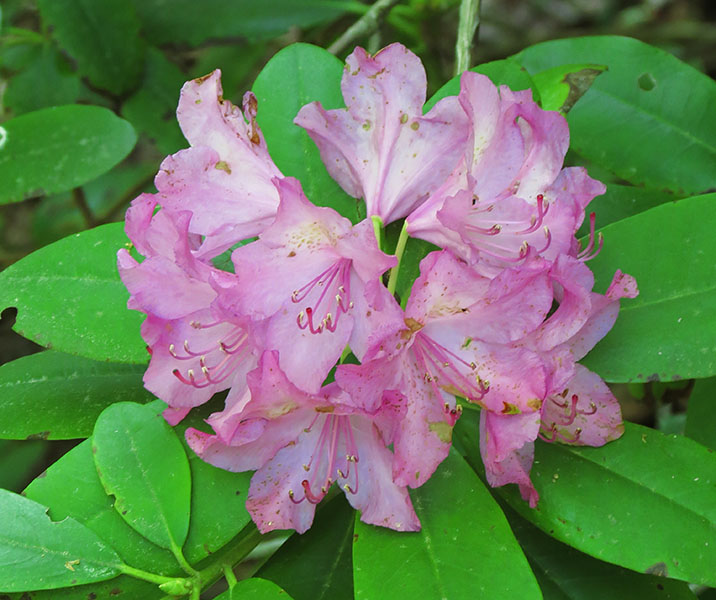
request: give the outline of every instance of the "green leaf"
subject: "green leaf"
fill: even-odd
[[[277,53],[266,65],[256,79],[253,89],[258,101],[257,120],[264,134],[271,157],[284,175],[299,178],[306,196],[317,205],[331,207],[354,222],[358,220],[357,200],[347,195],[330,176],[322,163],[319,151],[304,129],[294,124],[293,120],[302,106],[313,101],[320,101],[325,109],[333,109],[343,107],[340,85],[344,65],[334,56],[322,48],[306,44],[293,44]]]
[[[86,438],[90,436],[96,419],[104,408],[115,402],[122,401],[146,402],[153,397],[143,388],[142,379],[144,368],[136,365],[100,362],[52,351],[48,351],[24,357],[0,366],[0,392],[2,399],[0,406],[0,438],[23,439],[30,437],[46,439]]]
[[[710,448],[716,450],[716,377],[707,379],[697,380],[688,399],[687,415],[685,435]]]
[[[0,532],[0,591],[7,592],[24,591],[30,589],[52,589],[65,586],[109,579],[119,574],[121,563],[118,555],[89,529],[72,519],[66,519],[58,523],[53,522],[47,517],[45,507],[31,500],[4,490],[0,490],[0,513],[3,519],[3,526]]]
[[[293,535],[269,560],[258,572],[258,576],[272,581],[282,587],[296,600],[353,600],[352,547],[353,543],[354,511],[347,502],[344,494],[338,494],[335,498],[320,508],[313,525],[309,531],[302,535]]]
[[[148,135],[156,144],[160,152],[164,154],[174,153],[187,145],[179,127],[175,114],[180,90],[186,78],[178,67],[166,58],[158,49],[150,48],[148,52],[142,84],[139,90],[124,103],[121,110],[122,116],[128,120],[140,131]]]
[[[603,600],[607,598],[614,600],[660,600],[667,598],[674,600],[695,600],[695,596],[686,583],[654,575],[640,574],[590,557],[549,537],[510,509],[503,506],[511,527],[523,550],[541,587],[545,600]]]
[[[667,192],[631,186],[608,183],[606,193],[593,199],[588,205],[587,213],[595,212],[597,227],[604,227],[609,224],[629,217],[677,199],[673,194]],[[587,236],[589,232],[589,222],[586,218],[577,234],[577,237]]]
[[[96,86],[117,95],[127,92],[137,83],[143,62],[144,44],[139,35],[139,21],[131,3],[121,0],[39,0],[38,5],[44,24],[53,27],[53,36],[58,42],[77,62],[79,74],[87,77]]]
[[[36,60],[9,80],[3,100],[6,106],[11,109],[15,116],[48,107],[75,103],[79,94],[80,86],[79,78],[71,72],[65,60],[54,47],[48,44],[44,46]]]
[[[13,594],[6,596],[0,595],[0,600],[145,600],[167,600],[166,595],[160,591],[158,585],[123,575],[109,580],[92,584],[80,585],[51,590],[26,592]]]
[[[539,102],[539,93],[537,88],[524,67],[512,59],[503,59],[481,64],[469,70],[488,76],[495,86],[506,85],[514,91],[519,90],[532,89],[534,99]],[[460,88],[460,76],[455,76],[441,87],[425,104],[423,111],[427,112],[441,99],[448,96],[458,95]]]
[[[538,586],[502,512],[475,474],[454,450],[425,485],[410,494],[422,527],[419,533],[403,533],[364,524],[356,519],[353,553],[356,600],[368,599],[449,598],[453,600],[481,598],[542,598]]]
[[[92,445],[99,477],[106,492],[116,497],[115,508],[134,529],[159,546],[176,551],[183,545],[188,533],[191,501],[191,473],[186,453],[174,432],[153,407],[124,402],[111,405],[98,418],[92,439]]]
[[[582,362],[611,382],[667,380],[710,376],[716,374],[716,241],[712,225],[716,219],[716,194],[709,194],[666,204],[603,228],[604,244],[602,252],[589,264],[595,274],[598,290],[605,290],[617,268],[636,277],[640,292],[635,300],[622,300],[622,307],[614,328]]]
[[[716,82],[664,51],[630,38],[615,36],[592,36],[544,42],[527,48],[514,57],[532,74],[568,63],[593,63],[607,65],[608,70],[597,78],[584,96],[568,114],[572,147],[589,160],[606,167],[627,181],[684,194],[703,191],[716,185],[716,121],[713,117],[713,107],[716,103]]]
[[[546,110],[559,111],[565,114],[569,112],[577,101],[583,96],[599,75],[607,68],[603,65],[587,64],[571,64],[569,65],[562,65],[533,74],[533,80],[540,93],[542,108]]]
[[[270,39],[286,32],[293,27],[305,27],[316,24],[330,22],[345,12],[345,2],[333,0],[272,0],[268,2],[256,2],[252,0],[237,0],[230,2],[223,0],[204,0],[199,3],[192,0],[172,0],[170,10],[165,0],[132,0],[141,19],[145,35],[156,44],[175,44],[180,41],[195,46],[208,39],[245,37],[251,40]]]
[[[293,600],[285,591],[270,581],[258,578],[250,578],[239,582],[231,589],[216,597],[215,600]]]
[[[136,141],[136,135],[130,124],[121,119],[105,108],[94,106],[69,105],[44,109],[23,115],[5,122],[0,130],[0,204],[19,201],[28,197],[51,194],[72,189],[97,177],[118,163],[130,152]]]
[[[41,470],[43,464],[41,460],[48,450],[47,443],[39,440],[31,441],[18,441],[0,440],[0,488],[20,492],[34,474]]]
[[[49,507],[48,513],[52,519],[58,521],[69,517],[81,523],[114,548],[124,563],[137,568],[167,576],[176,576],[183,572],[170,552],[152,543],[129,526],[115,508],[115,500],[107,495],[97,474],[92,452],[91,440],[86,440],[49,467],[45,475],[34,480],[24,492],[28,498]]]
[[[497,492],[523,517],[558,540],[595,557],[643,573],[666,576],[694,583],[713,585],[716,579],[716,505],[713,501],[716,481],[716,454],[683,436],[665,435],[653,429],[625,422],[626,431],[621,438],[600,448],[581,447],[536,442],[531,478],[540,496],[538,507],[531,510],[514,485],[497,488]],[[455,430],[455,438],[477,472],[483,470],[476,431],[478,415],[466,410]]]
[[[139,334],[142,315],[125,307],[129,295],[119,277],[116,266],[116,251],[127,243],[122,223],[113,223],[70,236],[34,252],[0,273],[0,308],[14,306],[19,308],[15,331],[40,344],[60,351],[100,360],[146,364],[148,356]]]
[[[185,554],[190,563],[195,563],[218,551],[251,522],[251,518],[245,506],[252,472],[234,473],[217,468],[203,461],[187,447],[192,476],[191,515],[190,525],[185,547]]]

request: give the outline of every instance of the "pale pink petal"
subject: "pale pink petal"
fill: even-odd
[[[367,523],[390,528],[399,531],[420,531],[420,522],[414,511],[407,489],[393,482],[392,473],[393,456],[370,419],[354,415],[350,420],[356,445],[360,448],[360,460],[356,463],[357,481],[351,481],[358,489],[345,489],[347,498],[353,507],[361,511],[361,520]]]
[[[480,427],[480,448],[488,482],[491,486],[496,487],[512,483],[518,484],[523,499],[529,502],[532,508],[536,507],[539,496],[531,481],[529,474],[532,466],[534,450],[533,441],[537,436],[540,425],[538,414],[502,416],[483,410],[481,414]]]
[[[378,215],[385,224],[407,215],[437,189],[453,170],[464,150],[462,146],[467,136],[466,118],[455,97],[444,98],[426,115],[422,116],[422,106],[425,100],[426,79],[424,70],[418,58],[400,44],[392,44],[372,57],[359,47],[348,58],[342,82],[343,95],[348,109],[325,111],[318,102],[301,108],[295,122],[306,129],[318,147],[329,172],[350,195],[365,198],[368,216]]]
[[[546,436],[554,436],[556,441],[572,444],[598,447],[621,436],[624,430],[619,403],[599,376],[580,365],[576,365],[575,374],[561,394],[552,396],[545,402],[542,413]]]

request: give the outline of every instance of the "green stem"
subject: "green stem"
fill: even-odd
[[[383,235],[382,237],[383,226],[382,219],[376,215],[372,215],[371,218],[373,224],[374,232],[379,249],[383,251]]]
[[[397,259],[397,265],[391,269],[387,286],[388,291],[394,295],[397,284],[397,280],[402,257],[407,243],[408,237],[407,228],[408,222],[405,220],[399,236],[395,251],[395,255]]]
[[[341,52],[358,39],[374,32],[378,27],[383,17],[400,0],[377,0],[368,10],[364,15],[343,33],[334,43],[329,46],[328,51],[335,55]]]
[[[456,61],[455,74],[459,75],[470,67],[471,59],[471,51],[476,31],[479,24],[479,20],[480,0],[462,0],[460,5],[459,18],[456,46]]]
[[[125,564],[122,564],[119,568],[120,571],[126,575],[139,579],[160,585],[178,579],[175,577],[168,577],[145,571],[135,568]]]
[[[198,571],[191,566],[184,556],[180,547],[175,544],[172,544],[172,552],[177,560],[179,564],[185,572],[192,576],[198,576]]]
[[[224,576],[227,582],[229,589],[231,589],[237,584],[237,579],[233,571],[233,567],[229,564],[225,564],[223,567]]]
[[[254,528],[245,535],[239,536],[219,551],[210,564],[199,572],[199,576],[203,585],[212,582],[223,573],[225,576],[225,567],[228,565],[236,565],[258,545],[262,538],[261,533]]]

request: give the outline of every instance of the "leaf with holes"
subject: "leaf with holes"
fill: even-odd
[[[540,590],[523,554],[508,525],[504,515],[476,475],[454,450],[427,483],[410,494],[422,527],[421,532],[399,533],[388,529],[366,525],[356,519],[353,552],[354,583],[356,600],[400,600],[418,598],[449,598],[455,600],[481,598],[518,598],[525,600],[541,598]]]
[[[697,600],[687,583],[654,575],[637,573],[593,558],[555,540],[539,530],[508,507],[502,506],[511,527],[523,550],[541,587],[545,599],[552,600],[602,600],[607,597],[612,600],[653,599],[667,598],[671,600]]]
[[[96,106],[69,105],[48,108],[25,114],[5,122],[0,129],[0,204],[20,201],[28,197],[47,195],[72,189],[94,179],[112,168],[124,158],[135,145],[136,135],[131,125],[118,117],[110,110]]]
[[[498,493],[523,517],[558,540],[595,557],[639,572],[666,576],[690,582],[713,586],[716,581],[716,505],[713,501],[716,482],[716,454],[687,438],[675,435],[665,435],[655,430],[625,422],[625,432],[621,438],[600,448],[581,447],[536,442],[531,478],[540,496],[538,507],[532,510],[521,498],[515,485],[497,488]],[[484,472],[480,456],[477,423],[479,415],[466,410],[455,429],[455,440],[475,470]]]
[[[546,110],[559,111],[566,115],[574,105],[586,92],[598,76],[604,72],[607,66],[591,64],[571,64],[563,65],[533,74],[533,81],[539,90],[541,99],[541,107]]]
[[[116,497],[115,508],[130,526],[157,545],[178,553],[188,534],[191,500],[191,471],[185,451],[175,433],[153,407],[124,402],[112,405],[101,414],[96,423],[92,440],[92,447],[98,474],[106,492]]]
[[[534,74],[567,63],[594,63],[607,66],[608,70],[599,76],[586,93],[568,114],[571,145],[579,154],[632,183],[684,194],[704,191],[716,185],[716,119],[713,114],[716,103],[716,82],[667,52],[631,38],[615,36],[590,36],[545,42],[529,47],[512,57]]]
[[[3,526],[0,532],[0,592],[18,592],[33,589],[51,589],[113,578],[120,573],[122,562],[116,552],[91,531],[73,519],[66,519],[58,523],[51,521],[46,514],[46,508],[31,500],[5,490],[0,490],[0,511],[3,521]]]
[[[716,374],[716,238],[713,234],[713,224],[716,220],[716,194],[708,194],[665,204],[603,228],[604,246],[600,254],[589,263],[596,276],[596,289],[605,290],[617,268],[635,277],[640,291],[638,298],[623,301],[615,326],[584,360],[585,365],[611,382],[666,380],[706,377]],[[655,247],[659,253],[655,261]]]
[[[90,436],[96,419],[104,408],[115,402],[122,401],[147,402],[153,398],[142,386],[144,367],[136,365],[101,362],[53,351],[48,351],[24,357],[0,366],[0,391],[3,399],[0,405],[0,438],[21,439],[32,437],[46,439],[86,438]],[[108,393],[109,386],[113,392]]]
[[[127,310],[126,305],[129,295],[119,277],[116,266],[116,251],[128,242],[121,223],[113,223],[67,237],[27,256],[0,273],[0,308],[15,306],[19,310],[14,329],[19,333],[42,345],[64,352],[98,360],[147,364],[148,355],[139,333],[142,317],[139,313]]]

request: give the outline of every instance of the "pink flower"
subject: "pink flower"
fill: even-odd
[[[470,135],[462,161],[447,181],[421,206],[408,216],[408,233],[450,249],[473,264],[483,275],[494,277],[500,270],[526,259],[529,249],[551,261],[563,253],[576,254],[575,233],[583,219],[585,207],[594,196],[604,192],[604,185],[586,176],[586,170],[579,168],[561,169],[569,138],[566,121],[559,113],[541,110],[532,100],[530,91],[513,92],[503,85],[499,90],[483,75],[467,72],[462,75],[459,100],[470,121]]]
[[[610,330],[617,316],[620,297],[634,298],[638,293],[636,281],[618,270],[605,296],[591,292],[593,277],[588,268],[576,259],[561,256],[551,269],[551,277],[560,288],[558,309],[524,343],[543,358],[548,372],[548,393],[537,418],[533,415],[505,415],[483,410],[481,417],[481,451],[488,481],[493,487],[517,482],[523,497],[534,508],[539,497],[529,477],[533,456],[533,442],[538,437],[544,441],[579,445],[600,446],[621,436],[623,427],[619,404],[599,376],[576,363]]]
[[[378,248],[371,222],[367,220],[355,226],[330,208],[316,207],[305,198],[296,179],[275,180],[282,200],[274,223],[261,234],[258,240],[234,251],[232,258],[239,281],[245,284],[230,288],[221,301],[239,315],[247,315],[266,324],[265,348],[279,351],[281,367],[293,383],[305,390],[316,393],[348,343],[360,355],[361,340],[369,338],[370,319],[353,317],[377,309],[382,302],[380,276],[395,263],[395,258],[382,253]]]
[[[189,210],[192,214],[189,233],[204,236],[196,256],[207,258],[215,256],[242,240],[258,235],[275,217],[279,199],[272,178],[282,176],[270,157],[262,134],[256,122],[257,102],[251,91],[244,96],[243,112],[222,97],[220,71],[216,70],[209,75],[186,83],[182,89],[177,114],[181,128],[191,147],[168,157],[164,160],[155,181],[158,191],[157,200],[166,210]]]
[[[227,409],[221,417],[234,420],[235,425],[231,440],[193,430],[187,432],[188,443],[203,459],[219,467],[234,471],[257,469],[252,479],[246,506],[262,534],[275,529],[294,529],[301,534],[311,526],[316,506],[335,482],[342,488],[353,507],[361,511],[361,521],[402,531],[417,531],[420,525],[405,487],[393,482],[391,475],[392,454],[386,447],[392,442],[405,410],[404,397],[394,393],[384,393],[368,408],[332,384],[323,388],[318,394],[307,394],[292,384],[279,367],[277,352],[264,352],[257,369],[249,374],[251,398],[237,413]]]
[[[551,305],[552,295],[546,274],[547,264],[542,261],[533,261],[521,268],[507,271],[493,281],[481,276],[448,251],[430,253],[421,263],[421,275],[415,282],[404,314],[394,305],[392,324],[367,352],[362,365],[340,365],[335,373],[338,384],[355,398],[375,398],[384,390],[396,390],[408,399],[405,421],[396,435],[393,477],[398,484],[417,487],[425,482],[449,451],[453,426],[460,413],[455,400],[456,395],[496,412],[533,412],[539,409],[545,396],[545,371],[537,355],[514,344],[540,325]]]
[[[189,244],[188,228],[192,213],[184,211],[174,213],[163,209],[154,215],[157,197],[145,194],[136,199],[127,212],[126,230],[135,247],[147,257],[139,264],[125,248],[118,252],[119,273],[130,294],[128,307],[146,313],[147,317],[142,326],[142,334],[152,357],[144,377],[145,387],[170,406],[165,415],[172,425],[182,419],[191,408],[207,401],[214,393],[233,387],[232,393],[239,393],[247,371],[256,365],[254,334],[249,322],[222,311],[215,301],[217,297],[216,287],[238,284],[235,276],[215,269],[196,258]]]
[[[455,98],[442,99],[423,117],[422,109],[426,94],[426,75],[419,58],[400,44],[392,44],[373,56],[358,47],[348,58],[341,86],[347,109],[324,110],[318,102],[302,107],[295,122],[305,128],[319,148],[328,171],[348,194],[365,199],[368,216],[378,216],[386,224],[406,216],[436,190],[455,167],[462,153],[467,132],[465,115]]]

